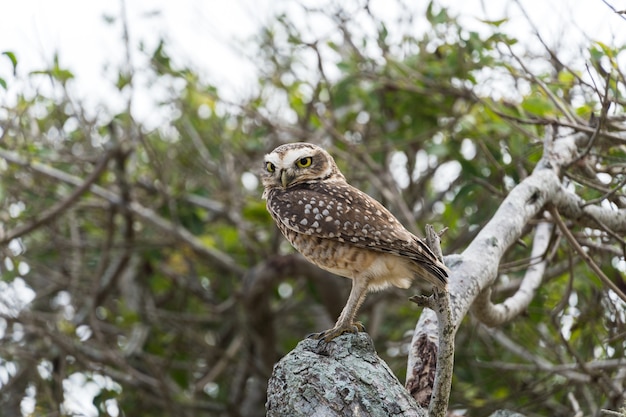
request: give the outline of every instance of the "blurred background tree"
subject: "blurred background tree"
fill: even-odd
[[[593,135],[583,158],[563,172],[569,187],[585,199],[616,211],[626,209],[626,151],[623,50],[592,41],[580,48],[588,66],[574,68],[547,44],[541,54],[529,54],[501,29],[502,21],[485,21],[479,32],[465,28],[446,10],[433,3],[427,9],[428,30],[418,38],[409,31],[416,17],[407,7],[392,31],[365,6],[304,9],[309,24],[320,19],[330,28],[326,36],[316,38],[282,14],[257,36],[258,93],[241,103],[223,99],[218,86],[206,84],[194,69],[172,61],[166,40],[153,50],[142,50],[151,64],[146,68],[122,68],[116,84],[127,109],[111,117],[89,116],[71,90],[73,74],[56,60],[46,69],[29,75],[34,79],[48,78],[50,93],[21,93],[15,103],[0,112],[0,238],[2,254],[0,407],[5,415],[69,415],[76,394],[94,399],[88,413],[99,415],[264,416],[265,389],[273,364],[307,334],[330,327],[344,303],[350,283],[308,265],[281,237],[264,208],[258,176],[264,153],[287,141],[312,141],[328,148],[352,183],[383,202],[410,229],[418,234],[426,223],[449,228],[443,242],[444,253],[461,252],[493,214],[509,191],[532,171],[540,156],[545,125],[556,126],[560,135],[578,131]],[[556,229],[543,259],[550,260],[542,284],[524,315],[491,330],[469,315],[459,331],[451,408],[484,416],[501,407],[531,415],[598,415],[602,408],[617,410],[623,404],[626,379],[626,303],[604,285]],[[370,296],[360,314],[380,353],[402,381],[405,372],[406,352],[420,309],[406,301],[407,291],[392,290]],[[569,230],[618,288],[626,292],[625,231],[569,221]],[[137,70],[153,85],[171,92],[158,104],[172,119],[153,130],[134,120],[130,93],[136,86]],[[524,239],[507,253],[492,298],[501,300],[518,290],[524,271],[535,262],[528,248],[534,224],[529,224]],[[19,51],[4,53],[11,66],[19,64]]]

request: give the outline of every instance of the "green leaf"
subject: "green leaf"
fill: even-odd
[[[553,111],[553,107],[551,102],[544,98],[539,96],[531,96],[522,101],[522,108],[533,115],[538,116],[545,116]]]
[[[1,54],[7,56],[10,60],[12,64],[13,68],[13,74],[15,77],[16,73],[16,69],[18,61],[14,53],[10,51],[5,51]]]
[[[560,82],[569,86],[569,85],[573,84],[576,80],[576,76],[572,73],[568,71],[563,71],[558,74],[558,78],[559,82]]]
[[[587,103],[584,104],[576,108],[576,115],[587,118],[589,118],[593,112],[593,106]]]
[[[118,73],[118,78],[116,83],[116,87],[120,90],[121,90],[125,87],[130,84],[132,80],[132,76],[130,74],[123,72]]]
[[[505,19],[495,20],[478,20],[481,21],[483,23],[496,27],[500,27],[503,23],[508,22],[509,19],[507,18],[503,18]]]
[[[29,72],[32,75],[47,75],[62,83],[68,82],[67,81],[74,78],[74,74],[70,71],[66,69],[63,69],[57,66],[56,66],[48,70],[38,70]]]
[[[383,42],[387,39],[388,35],[388,31],[385,24],[383,23],[381,23],[379,31],[379,40]]]

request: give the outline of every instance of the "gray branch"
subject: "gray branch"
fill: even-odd
[[[588,205],[576,195],[565,191],[561,181],[562,169],[578,159],[578,149],[584,147],[590,139],[587,134],[575,134],[554,140],[551,129],[547,128],[544,144],[544,155],[531,175],[513,189],[490,220],[462,254],[445,257],[445,263],[451,271],[449,289],[451,304],[451,331],[441,332],[440,316],[429,310],[425,310],[417,323],[409,355],[407,374],[407,388],[411,389],[423,373],[424,362],[429,356],[424,356],[420,346],[426,340],[438,343],[438,349],[449,351],[454,343],[456,330],[471,307],[479,319],[483,320],[488,324],[495,325],[511,319],[523,311],[532,299],[545,271],[545,262],[539,263],[528,270],[518,292],[501,304],[493,305],[490,299],[490,288],[498,276],[498,267],[507,249],[521,237],[523,228],[549,204],[557,205],[566,216],[574,219],[600,222],[608,227],[623,230],[626,219],[626,210],[610,210],[594,205]],[[536,229],[531,258],[541,256],[547,248],[551,227],[542,222]],[[445,361],[427,365],[429,370],[436,366],[436,374],[452,369],[454,356],[450,355]],[[446,383],[445,377],[434,381],[432,403],[438,402],[435,393],[441,390],[435,384]],[[444,412],[431,408],[430,416],[444,416]]]
[[[551,130],[547,129],[544,145],[544,155],[533,172],[510,192],[491,219],[461,255],[449,256],[444,260],[451,271],[450,286],[453,319],[456,329],[475,301],[491,302],[484,296],[478,300],[479,294],[489,288],[498,276],[498,266],[507,249],[521,237],[523,229],[547,204],[552,202],[561,189],[560,170],[576,159],[578,147],[585,144],[588,136],[577,134],[553,140]],[[489,308],[478,304],[474,306],[474,311],[485,311]],[[543,247],[537,245],[536,250],[538,254]],[[529,287],[525,286],[522,291],[528,291]],[[536,281],[538,277],[529,277]],[[529,299],[520,295],[518,298]],[[417,330],[421,327],[418,321]]]
[[[458,327],[474,301],[482,291],[489,287],[497,279],[499,262],[508,248],[520,238],[524,226],[542,210],[543,206],[548,203],[560,185],[557,173],[551,169],[538,169],[512,190],[492,218],[461,255],[453,257],[451,265],[446,257],[446,263],[452,272],[450,282],[450,291],[453,304],[453,314],[454,324]]]
[[[540,261],[532,264],[526,271],[519,288],[514,295],[508,298],[500,304],[494,305],[491,301],[491,286],[479,294],[473,306],[472,311],[478,319],[488,326],[496,326],[504,323],[516,317],[526,309],[534,297],[536,292],[540,285],[546,268],[547,262],[546,258]],[[542,222],[536,227],[531,254],[531,259],[541,259],[546,251],[548,247],[553,227],[552,223]]]
[[[564,187],[560,187],[553,197],[552,201],[562,215],[583,225],[596,228],[600,223],[618,234],[626,235],[626,209],[612,209],[603,207],[599,205],[589,205],[579,196],[571,192],[567,191]]]

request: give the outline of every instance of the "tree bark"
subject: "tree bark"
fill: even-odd
[[[306,339],[300,342],[297,347],[276,364],[268,386],[267,417],[287,416],[296,417],[322,416],[421,417],[428,413],[425,409],[420,408],[384,362],[378,356],[374,348],[373,341],[367,333],[362,332],[357,334],[345,334],[328,343],[311,339]]]

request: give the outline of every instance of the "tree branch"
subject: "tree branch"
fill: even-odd
[[[488,326],[496,326],[506,322],[516,317],[526,309],[534,297],[536,292],[542,281],[543,275],[547,265],[547,259],[545,258],[541,261],[529,266],[516,293],[500,304],[494,305],[491,301],[491,287],[488,288],[479,295],[473,305],[472,311],[478,319]],[[553,227],[551,223],[547,222],[542,222],[535,228],[535,235],[531,252],[531,259],[539,259],[543,257],[548,248]]]
[[[564,187],[560,187],[552,200],[553,203],[564,216],[577,222],[584,226],[597,227],[599,222],[613,231],[619,233],[626,234],[626,209],[612,209],[590,204],[574,193],[567,191]]]
[[[173,223],[162,217],[152,210],[135,201],[125,205],[119,195],[105,188],[91,183],[89,189],[92,193],[125,210],[129,210],[143,220],[166,232],[189,245],[197,253],[210,259],[222,268],[240,276],[244,274],[244,269],[240,266],[228,255],[214,248],[208,247],[186,229]],[[77,177],[45,164],[35,161],[29,161],[13,152],[0,150],[0,156],[10,163],[28,168],[38,173],[53,179],[80,187],[85,182]]]
[[[463,253],[461,261],[462,267],[452,270],[451,287],[451,297],[457,296],[455,307],[452,311],[456,314],[455,320],[457,327],[472,303],[477,302],[473,309],[480,312],[489,308],[485,306],[488,296],[478,297],[479,293],[490,286],[497,277],[499,264],[506,250],[521,237],[523,228],[548,203],[552,201],[561,189],[560,173],[562,169],[578,157],[577,149],[588,141],[588,135],[576,134],[554,140],[552,130],[547,126],[544,142],[544,154],[532,173],[512,190],[502,203],[494,215]]]
[[[578,368],[573,368],[568,367],[564,368],[558,367],[553,363],[542,357],[534,354],[525,348],[516,343],[508,337],[500,330],[492,328],[483,327],[486,331],[496,342],[509,351],[533,365],[536,369],[547,372],[557,373],[573,381],[581,383],[590,383],[590,376],[584,373],[578,372]]]
[[[626,302],[626,294],[614,283],[609,279],[595,262],[581,246],[566,226],[557,210],[554,206],[550,206],[550,212],[557,225],[570,244],[579,255],[588,265],[606,286],[610,289],[624,301]]]
[[[44,225],[53,220],[61,213],[76,202],[81,195],[87,191],[90,187],[99,177],[106,168],[109,160],[118,151],[114,149],[107,152],[100,160],[92,172],[66,198],[58,202],[37,216],[33,218],[27,223],[19,226],[10,231],[5,235],[0,237],[0,245],[8,242],[30,232],[39,227]],[[1,149],[0,148],[0,156],[11,163],[10,157],[14,156]]]
[[[418,386],[419,372],[424,369],[423,357],[418,357],[420,344],[429,341],[439,345],[437,368],[447,366],[444,361],[453,359],[453,351],[449,347],[462,320],[479,295],[494,282],[498,274],[498,266],[507,249],[521,237],[524,228],[561,189],[560,171],[578,156],[577,150],[581,143],[585,143],[588,137],[577,134],[554,140],[551,129],[547,126],[544,144],[544,155],[532,173],[512,190],[502,203],[494,215],[460,256],[449,256],[445,258],[446,264],[450,270],[449,301],[452,307],[447,309],[440,309],[438,302],[421,297],[417,301],[430,308],[438,309],[437,314],[430,310],[423,311],[416,326],[412,344],[411,356],[407,372],[407,388]],[[435,393],[446,394],[446,387],[438,384],[448,384],[447,378],[433,380],[432,397],[430,408],[431,416],[445,415],[445,410],[440,408],[444,401],[447,408],[448,397],[442,399]],[[527,294],[522,293],[517,297],[526,300],[531,298],[543,271],[529,274],[524,291],[531,291]],[[536,253],[545,252],[545,243],[536,242]],[[540,229],[542,241],[548,231]],[[452,352],[445,360],[443,351]],[[449,311],[449,317],[441,314]]]
[[[443,417],[447,414],[454,364],[454,352],[455,328],[450,307],[450,296],[448,291],[435,291],[430,297],[418,296],[411,297],[409,300],[429,309],[421,314],[435,317],[428,317],[428,327],[429,333],[417,330],[414,334],[407,364],[407,379],[405,385],[407,389],[420,405],[429,407],[429,416]],[[442,260],[442,253],[440,245],[440,235],[436,233],[432,225],[426,225],[426,242],[437,258]],[[437,336],[433,336],[436,324]]]

